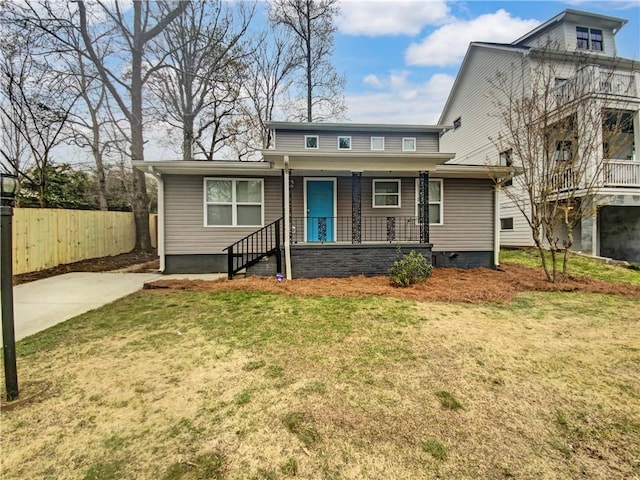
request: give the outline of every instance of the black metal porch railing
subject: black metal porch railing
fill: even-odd
[[[291,217],[291,243],[316,242],[345,242],[352,243],[355,224],[353,217]],[[360,242],[420,242],[420,226],[416,216],[366,216],[361,218],[360,227]]]
[[[277,263],[277,271],[282,272],[281,240],[282,236],[282,218],[279,219],[265,226],[253,233],[239,240],[222,251],[227,251],[228,271],[228,278],[232,279],[235,274],[241,270],[251,266],[255,264],[263,258],[275,254]]]

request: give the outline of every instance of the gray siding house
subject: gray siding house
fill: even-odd
[[[421,252],[437,267],[495,267],[497,263],[499,224],[496,189],[486,167],[479,165],[447,164],[455,154],[439,152],[440,138],[449,126],[290,123],[276,121],[268,126],[274,131],[275,147],[261,152],[264,160],[257,162],[214,161],[158,161],[134,162],[135,167],[156,176],[159,182],[159,250],[162,271],[169,273],[227,272],[231,276],[245,267],[249,273],[266,274],[285,273],[289,278],[386,274],[401,250],[404,254],[412,249]]]
[[[640,261],[640,158],[637,153],[640,142],[640,71],[636,61],[617,57],[615,35],[627,22],[623,19],[568,9],[543,23],[530,32],[508,44],[474,42],[470,44],[438,123],[456,127],[443,133],[440,139],[440,149],[457,153],[448,164],[497,165],[501,163],[500,156],[509,153],[499,151],[490,138],[499,138],[502,127],[491,91],[491,81],[498,73],[507,74],[521,68],[522,74],[514,77],[522,91],[527,92],[532,88],[536,71],[550,68],[552,57],[554,70],[557,74],[554,96],[558,102],[572,102],[570,85],[583,85],[594,113],[589,118],[601,115],[601,128],[594,133],[603,138],[608,118],[628,118],[620,142],[625,148],[613,149],[602,138],[602,148],[589,159],[591,175],[581,179],[571,179],[573,185],[559,184],[558,194],[568,187],[579,190],[582,185],[598,185],[597,189],[590,189],[589,195],[582,195],[581,200],[594,206],[595,216],[584,217],[573,233],[574,249],[590,254],[635,261]],[[502,246],[533,246],[531,230],[516,203],[503,193],[500,197],[501,241]],[[586,131],[590,126],[579,113],[573,112],[577,119],[576,131]],[[557,153],[559,157],[566,157],[566,150],[577,150],[578,141],[572,146],[564,146]],[[504,187],[518,192],[518,176],[511,186]]]

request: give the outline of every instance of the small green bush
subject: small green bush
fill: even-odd
[[[425,280],[431,276],[433,267],[427,261],[423,255],[412,250],[407,255],[394,262],[393,267],[389,270],[389,274],[393,282],[398,286],[405,287]]]

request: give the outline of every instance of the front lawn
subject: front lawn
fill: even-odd
[[[640,475],[640,313],[635,299],[607,295],[549,292],[521,293],[509,304],[473,304],[425,302],[379,296],[355,298],[285,296],[277,293],[245,292],[142,291],[116,303],[86,314],[18,343],[20,381],[47,380],[52,386],[42,400],[2,414],[2,478],[167,479],[275,479],[566,478],[633,478]]]
[[[613,282],[627,283],[636,285],[640,285],[640,271],[614,264],[608,264],[598,260],[570,252],[568,267],[568,273],[573,276],[588,277]],[[501,250],[500,255],[501,262],[507,262],[534,268],[541,267],[542,265],[538,251],[532,247],[528,249],[513,249]],[[551,267],[551,256],[549,252],[546,252],[546,257]],[[560,253],[558,266],[561,271],[562,268],[562,258]]]

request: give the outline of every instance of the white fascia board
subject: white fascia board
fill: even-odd
[[[276,169],[283,168],[285,155],[289,158],[290,169],[299,170],[330,171],[346,172],[357,171],[374,172],[378,171],[385,172],[395,171],[399,172],[408,171],[432,170],[435,166],[444,163],[455,155],[453,154],[434,153],[428,154],[372,154],[368,152],[344,154],[336,154],[326,153],[322,154],[286,153],[263,152],[268,160],[272,161]]]
[[[437,176],[440,176],[448,178],[497,178],[510,178],[514,173],[514,168],[512,167],[485,165],[464,165],[446,164],[444,165],[437,165],[433,173]]]
[[[269,162],[251,162],[229,161],[186,161],[179,160],[175,161],[134,161],[132,166],[146,173],[154,172],[159,174],[184,175],[280,175],[280,171],[273,168],[273,164]]]

